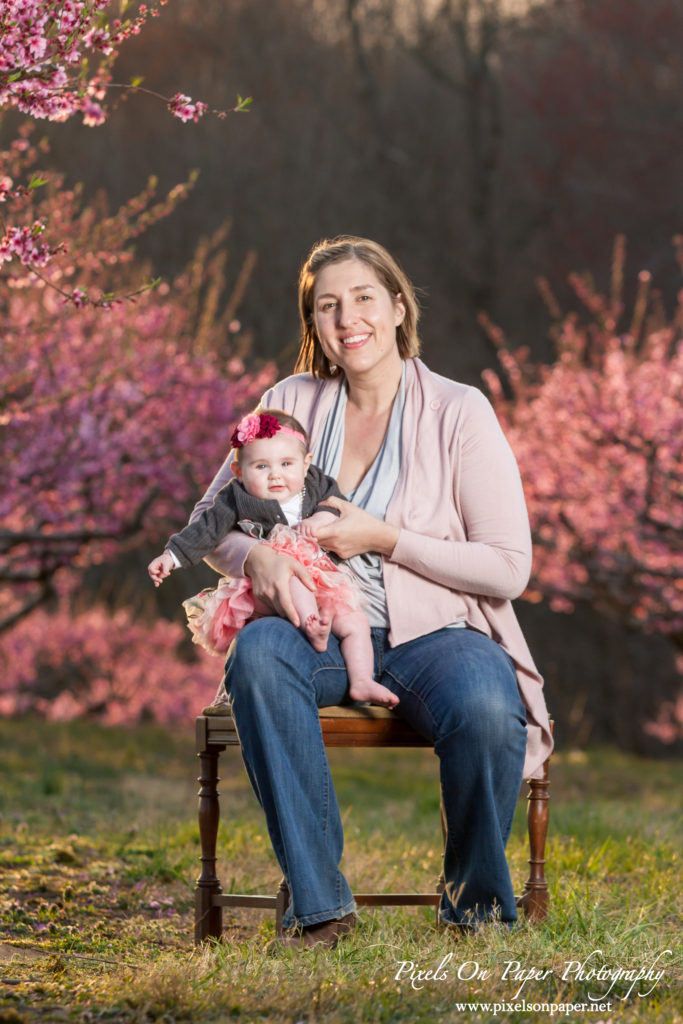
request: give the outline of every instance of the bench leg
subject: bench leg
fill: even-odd
[[[283,876],[276,895],[276,911],[275,930],[277,936],[283,936],[283,920],[284,914],[289,904],[290,899],[290,895],[287,883],[285,877]]]
[[[537,923],[547,916],[549,901],[548,887],[544,872],[545,858],[545,845],[548,831],[549,813],[549,761],[545,761],[542,779],[531,779],[528,797],[528,809],[527,814],[530,854],[529,860],[530,872],[519,902],[529,920]]]
[[[216,849],[220,810],[218,788],[218,750],[204,750],[199,752],[201,766],[198,814],[202,868],[195,891],[195,943],[199,944],[209,938],[220,939],[222,934],[222,907],[212,906],[212,897],[223,892],[216,871]]]
[[[442,836],[444,850],[443,857],[445,855],[445,849],[447,838],[447,830],[444,804],[442,795],[440,803],[440,816]],[[436,893],[440,895],[445,891],[445,876],[443,866],[443,858],[442,856],[442,866],[436,888]],[[440,921],[440,904],[437,904],[435,910],[437,927],[439,927]]]

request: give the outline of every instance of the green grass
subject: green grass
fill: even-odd
[[[225,942],[196,950],[192,943],[193,884],[199,867],[193,727],[106,730],[84,723],[52,724],[30,719],[0,723],[0,1024],[40,1021],[131,1024],[219,1021],[330,1022],[575,1021],[671,1024],[681,1021],[680,898],[681,764],[636,760],[609,750],[556,755],[551,772],[551,831],[547,856],[552,910],[542,926],[523,925],[513,934],[492,928],[459,941],[434,929],[431,909],[363,910],[358,931],[335,951],[264,953],[264,946],[274,933],[272,917],[261,911],[234,910],[225,914]],[[330,756],[345,821],[345,870],[355,889],[430,889],[439,874],[440,846],[436,760],[430,751],[333,751]],[[219,873],[226,891],[275,891],[280,876],[237,753],[229,750],[221,757],[222,818],[219,841]],[[567,961],[583,961],[597,950],[595,965],[624,971],[650,967],[660,953],[664,976],[649,995],[640,998],[624,979],[612,989],[610,1010],[568,1012],[493,1008],[493,1003],[586,1003],[610,984],[566,974]],[[516,887],[520,890],[527,870],[524,807],[520,800],[508,854]],[[446,957],[445,976],[412,988],[409,976],[395,977],[402,961],[433,971]],[[518,971],[545,975],[524,983],[504,974],[509,962],[519,962]],[[479,1003],[478,1009],[458,1010],[459,1002]]]

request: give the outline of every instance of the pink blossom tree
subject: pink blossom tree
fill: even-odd
[[[106,120],[106,109],[103,105],[107,90],[117,86],[112,81],[111,70],[121,45],[127,39],[139,34],[150,17],[157,17],[166,0],[150,4],[125,2],[115,4],[110,0],[4,0],[0,5],[0,108],[13,107],[32,117],[61,122],[79,113],[87,125],[100,125]],[[183,120],[196,120],[207,111],[207,105],[178,93],[169,98],[162,97],[173,115]],[[140,88],[140,81],[135,81],[125,88]]]
[[[179,649],[186,632],[180,621],[140,621],[129,608],[109,609],[100,604],[74,615],[65,602],[55,611],[40,609],[0,637],[0,715],[37,714],[51,720],[68,720],[85,716],[95,717],[105,725],[118,726],[151,719],[167,724],[190,719],[214,693],[221,664],[203,653],[190,662]]]
[[[502,372],[487,371],[484,377],[497,412],[517,456],[525,485],[535,545],[533,577],[525,598],[532,601],[547,599],[555,610],[568,611],[580,600],[634,629],[666,635],[676,647],[683,670],[683,291],[674,315],[667,317],[647,271],[640,274],[634,307],[628,317],[622,298],[625,245],[620,237],[615,248],[610,296],[599,295],[587,277],[574,276],[571,281],[587,315],[561,315],[546,281],[541,285],[555,318],[556,361],[547,367],[531,364],[526,350],[509,351],[501,332],[488,322],[488,331],[497,346]],[[678,260],[683,268],[683,239],[676,239]]]
[[[125,572],[126,552],[146,542],[159,542],[184,522],[195,497],[203,491],[228,448],[233,423],[273,379],[272,366],[246,373],[244,360],[251,340],[236,317],[252,261],[247,259],[230,294],[225,296],[223,232],[201,244],[187,271],[177,280],[124,302],[101,294],[101,277],[123,292],[146,271],[133,257],[129,242],[182,199],[186,185],[156,203],[152,185],[111,215],[102,196],[93,207],[83,207],[78,190],[65,190],[57,179],[22,196],[25,214],[50,218],[69,249],[37,276],[35,268],[19,265],[0,284],[0,439],[4,471],[0,499],[0,714],[36,712],[56,719],[89,713],[113,725],[153,716],[162,721],[184,716],[211,696],[220,666],[212,659],[184,651],[180,608],[176,623],[142,621],[132,608],[109,609],[98,604],[84,612],[78,600],[85,569],[95,563],[108,563],[108,573]],[[28,170],[41,152],[24,132],[5,155],[18,169]],[[80,293],[96,297],[78,309],[63,297]],[[150,644],[157,651],[150,667]]]
[[[150,17],[156,17],[166,0],[151,5],[126,1],[115,4],[110,0],[1,0],[0,5],[0,111],[14,109],[36,119],[63,121],[80,114],[87,126],[103,125],[108,114],[105,99],[112,90],[144,91],[159,98],[176,118],[197,121],[209,107],[179,92],[167,98],[141,85],[142,78],[128,83],[113,83],[112,69],[122,43],[140,33]],[[45,216],[29,217],[24,200],[44,182],[39,174],[24,182],[13,172],[12,152],[0,155],[0,263],[19,264],[41,275],[54,257],[68,248],[54,220],[51,224]],[[92,303],[109,306],[112,296],[95,298],[80,289],[64,297],[76,306]],[[247,110],[251,100],[238,97],[234,111]],[[48,285],[55,287],[53,276],[47,274]],[[226,111],[211,111],[223,118]]]
[[[187,636],[179,607],[176,622],[154,621],[153,610],[144,623],[131,607],[110,610],[100,603],[84,612],[81,588],[84,571],[94,563],[107,562],[109,575],[132,571],[125,553],[146,542],[161,543],[186,520],[188,507],[205,488],[226,451],[236,417],[255,402],[274,375],[269,366],[248,376],[238,352],[244,338],[237,320],[207,322],[207,304],[196,297],[190,273],[170,293],[150,292],[135,304],[125,303],[106,313],[92,307],[73,311],[49,289],[18,290],[9,296],[0,317],[0,433],[4,471],[0,501],[0,714],[35,712],[57,719],[92,713],[108,724],[123,724],[152,716],[161,721],[184,717],[211,698],[221,666],[208,656],[183,653],[182,640]]]
[[[55,182],[37,206],[57,223],[74,257],[72,263],[57,261],[47,269],[53,288],[30,268],[15,273],[0,291],[0,423],[5,471],[0,499],[0,579],[7,586],[0,598],[0,632],[73,581],[74,572],[147,534],[183,520],[186,505],[202,489],[227,448],[230,428],[239,412],[254,402],[272,376],[271,367],[247,376],[241,355],[248,341],[235,317],[241,282],[219,316],[215,313],[222,284],[222,256],[207,245],[172,289],[167,284],[128,303],[109,300],[106,313],[93,304],[76,311],[59,294],[89,293],[105,268],[111,281],[125,289],[142,270],[133,262],[128,242],[177,203],[183,189],[155,204],[151,187],[111,216],[102,197],[97,210],[80,207],[78,192],[63,190]],[[24,164],[36,156],[27,142],[15,155]],[[26,208],[38,201],[29,193]]]
[[[125,723],[151,714],[163,721],[189,714],[216,675],[215,663],[177,652],[184,630],[180,623],[140,623],[132,608],[78,610],[71,597],[79,590],[86,566],[105,561],[120,562],[126,551],[146,539],[158,541],[185,520],[188,505],[203,490],[226,450],[233,422],[273,378],[270,366],[247,375],[243,358],[250,341],[235,316],[253,259],[248,258],[230,296],[224,297],[222,231],[201,245],[186,273],[172,286],[139,282],[149,270],[135,262],[130,242],[173,209],[193,184],[183,183],[158,202],[154,182],[112,214],[103,195],[84,208],[79,188],[65,189],[59,177],[36,170],[46,144],[33,142],[29,123],[0,156],[0,428],[4,473],[0,499],[0,713],[39,712],[55,719],[94,713],[108,723]],[[140,79],[125,87],[112,82],[111,69],[121,43],[136,34],[163,4],[116,4],[121,16],[111,18],[111,0],[1,0],[0,5],[0,109],[15,109],[32,117],[62,121],[79,113],[90,127],[106,121],[106,93],[114,88],[141,89]],[[208,108],[179,93],[162,99],[177,118],[196,121]],[[159,652],[152,668],[146,655],[150,644]],[[246,110],[250,101],[239,98],[235,110]]]

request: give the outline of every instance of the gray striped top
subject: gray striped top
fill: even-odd
[[[389,423],[382,445],[374,461],[356,489],[343,496],[379,519],[385,520],[387,507],[394,491],[400,471],[402,446],[401,435],[405,396],[405,361],[400,386],[395,398]],[[347,563],[358,579],[366,601],[366,609],[371,627],[389,628],[389,624],[383,575],[381,554],[370,552],[351,557]],[[313,461],[327,475],[336,478],[340,469],[344,440],[347,385],[344,381],[324,422],[313,453]]]

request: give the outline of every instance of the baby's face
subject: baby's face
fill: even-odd
[[[311,454],[306,454],[302,443],[289,434],[277,433],[273,437],[254,440],[242,448],[240,463],[233,463],[233,471],[243,484],[249,494],[260,499],[273,499],[282,504],[300,492],[303,486],[307,470],[312,458]]]

